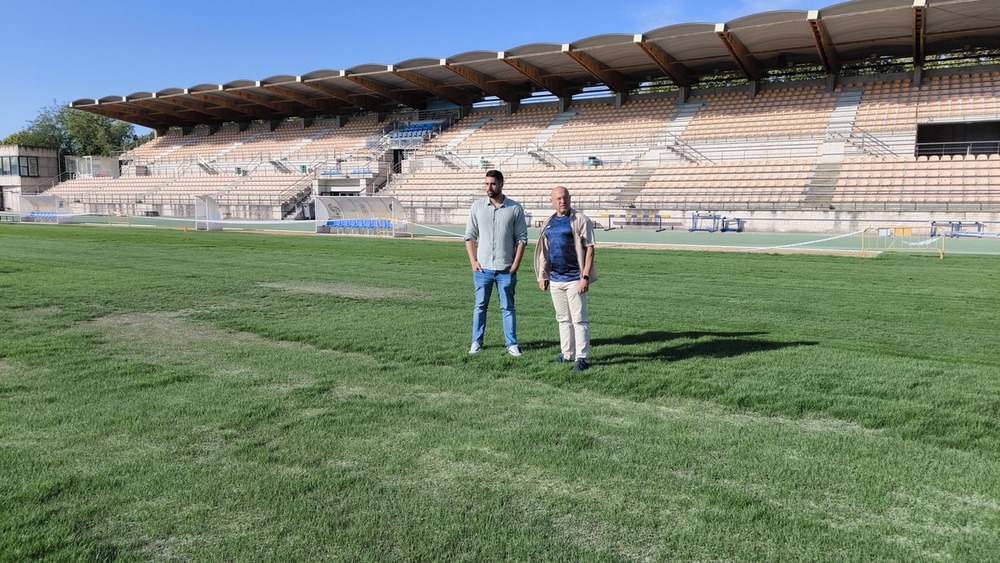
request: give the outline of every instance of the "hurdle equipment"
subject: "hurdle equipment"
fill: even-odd
[[[940,258],[944,259],[944,243],[945,237],[939,227],[930,226],[882,227],[873,227],[865,229],[862,235],[862,256],[867,256],[867,252],[885,252],[889,251],[906,252],[937,252]]]
[[[953,238],[966,237],[975,237],[980,238],[990,235],[985,232],[983,222],[943,221],[931,221],[932,234],[937,234]]]
[[[722,217],[720,224],[721,224],[720,232],[743,232],[744,228],[745,222],[742,218],[730,218]]]
[[[607,219],[607,227],[603,230],[608,231],[615,229],[615,220],[618,220],[618,227],[655,227],[655,231],[658,232],[665,230],[663,226],[663,219],[669,219],[670,215],[648,214],[627,214],[602,214],[601,219]]]
[[[691,214],[691,226],[688,230],[692,232],[697,231],[715,232],[719,230],[722,218],[720,216],[710,212],[696,212]]]
[[[132,227],[132,217],[127,214],[115,212],[112,212],[107,214],[107,226],[121,226]]]

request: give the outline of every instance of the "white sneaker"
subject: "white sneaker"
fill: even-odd
[[[520,350],[519,349],[518,345],[514,344],[516,345],[509,346],[507,350],[508,350],[509,354],[514,357],[519,357],[522,355]]]
[[[471,355],[479,353],[482,349],[482,345],[477,342],[473,342],[470,349],[468,353]]]

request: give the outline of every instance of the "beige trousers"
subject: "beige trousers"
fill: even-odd
[[[554,307],[560,335],[560,347],[563,358],[570,361],[588,357],[590,350],[590,330],[587,312],[587,293],[579,293],[579,281],[570,282],[550,282],[549,289]]]

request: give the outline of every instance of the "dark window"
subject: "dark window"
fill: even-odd
[[[918,124],[916,143],[916,156],[947,155],[959,155],[1000,154],[1000,121],[996,122],[987,122],[923,124]]]

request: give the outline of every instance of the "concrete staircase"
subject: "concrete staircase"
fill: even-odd
[[[435,157],[449,168],[455,170],[462,170],[468,168],[461,165],[453,151],[471,135],[487,123],[495,119],[495,115],[487,115],[475,121],[467,126],[457,135],[453,138],[443,147],[434,153]]]
[[[619,208],[625,209],[633,206],[636,198],[656,170],[656,166],[641,166],[635,169],[619,192],[615,196],[612,205]]]
[[[690,122],[704,104],[701,100],[677,105],[677,112],[675,116],[660,133],[656,139],[657,143],[662,145],[682,160],[693,163],[702,162],[706,160],[699,152],[680,138]]]
[[[810,178],[806,185],[801,203],[802,209],[831,209],[833,196],[843,163],[837,160],[836,162],[821,162],[816,164],[810,173]]]

